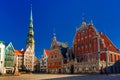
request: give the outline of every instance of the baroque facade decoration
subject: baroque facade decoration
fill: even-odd
[[[87,22],[83,22],[80,28],[77,29],[73,42],[73,50],[75,57],[77,61],[77,63],[73,65],[76,66],[77,72],[105,72],[103,73],[107,72],[111,73],[116,72],[120,72],[120,68],[117,64],[117,66],[114,66],[117,62],[118,61],[120,60],[120,52],[111,41],[105,34],[101,34],[103,33],[97,31],[92,23],[90,24],[85,23]]]
[[[55,37],[53,37],[51,46],[50,51],[48,55],[47,64],[48,62],[47,66],[48,64],[48,73],[63,73],[64,71],[64,64],[67,63],[67,57],[66,53],[67,55],[68,44],[66,43],[58,42],[55,35],[53,36]]]

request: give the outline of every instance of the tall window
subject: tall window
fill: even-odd
[[[110,62],[112,62],[112,54],[110,54]]]
[[[114,55],[114,61],[116,61],[116,55]]]

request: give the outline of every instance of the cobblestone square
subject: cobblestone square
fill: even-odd
[[[115,74],[103,75],[97,74],[99,75],[89,75],[85,74],[83,75],[79,74],[75,75],[74,73],[74,75],[64,74],[23,74],[19,76],[0,76],[0,80],[120,80],[120,74]]]

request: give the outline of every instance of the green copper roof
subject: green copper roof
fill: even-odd
[[[32,43],[34,43],[34,35],[33,26],[33,22],[32,9],[32,5],[31,5],[30,18],[29,28],[28,33],[28,37],[26,41],[27,44]]]
[[[29,32],[29,34],[34,35],[34,33],[32,29],[30,29]]]
[[[30,22],[29,27],[32,28],[33,28],[33,21],[32,10],[32,4],[31,6],[30,17]]]
[[[2,44],[6,43],[4,41],[0,41],[0,43],[4,43]]]
[[[29,29],[29,33],[27,34],[34,35],[33,27],[33,23],[32,12],[32,6],[31,4],[31,8],[30,17],[30,22]]]
[[[33,20],[32,15],[32,5],[31,8],[30,18],[31,22]]]

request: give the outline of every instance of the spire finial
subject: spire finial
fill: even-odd
[[[53,34],[55,38],[56,34],[56,33],[54,32]]]
[[[90,24],[93,25],[93,20],[92,21],[91,19]]]
[[[32,3],[30,6],[31,8],[30,19],[31,21],[32,19]]]
[[[53,30],[53,40],[56,41],[56,37],[55,28]]]
[[[56,36],[55,29],[54,27],[53,32],[54,38]]]
[[[30,14],[30,27],[33,27],[33,21],[32,10],[32,4],[29,6],[31,7]]]

